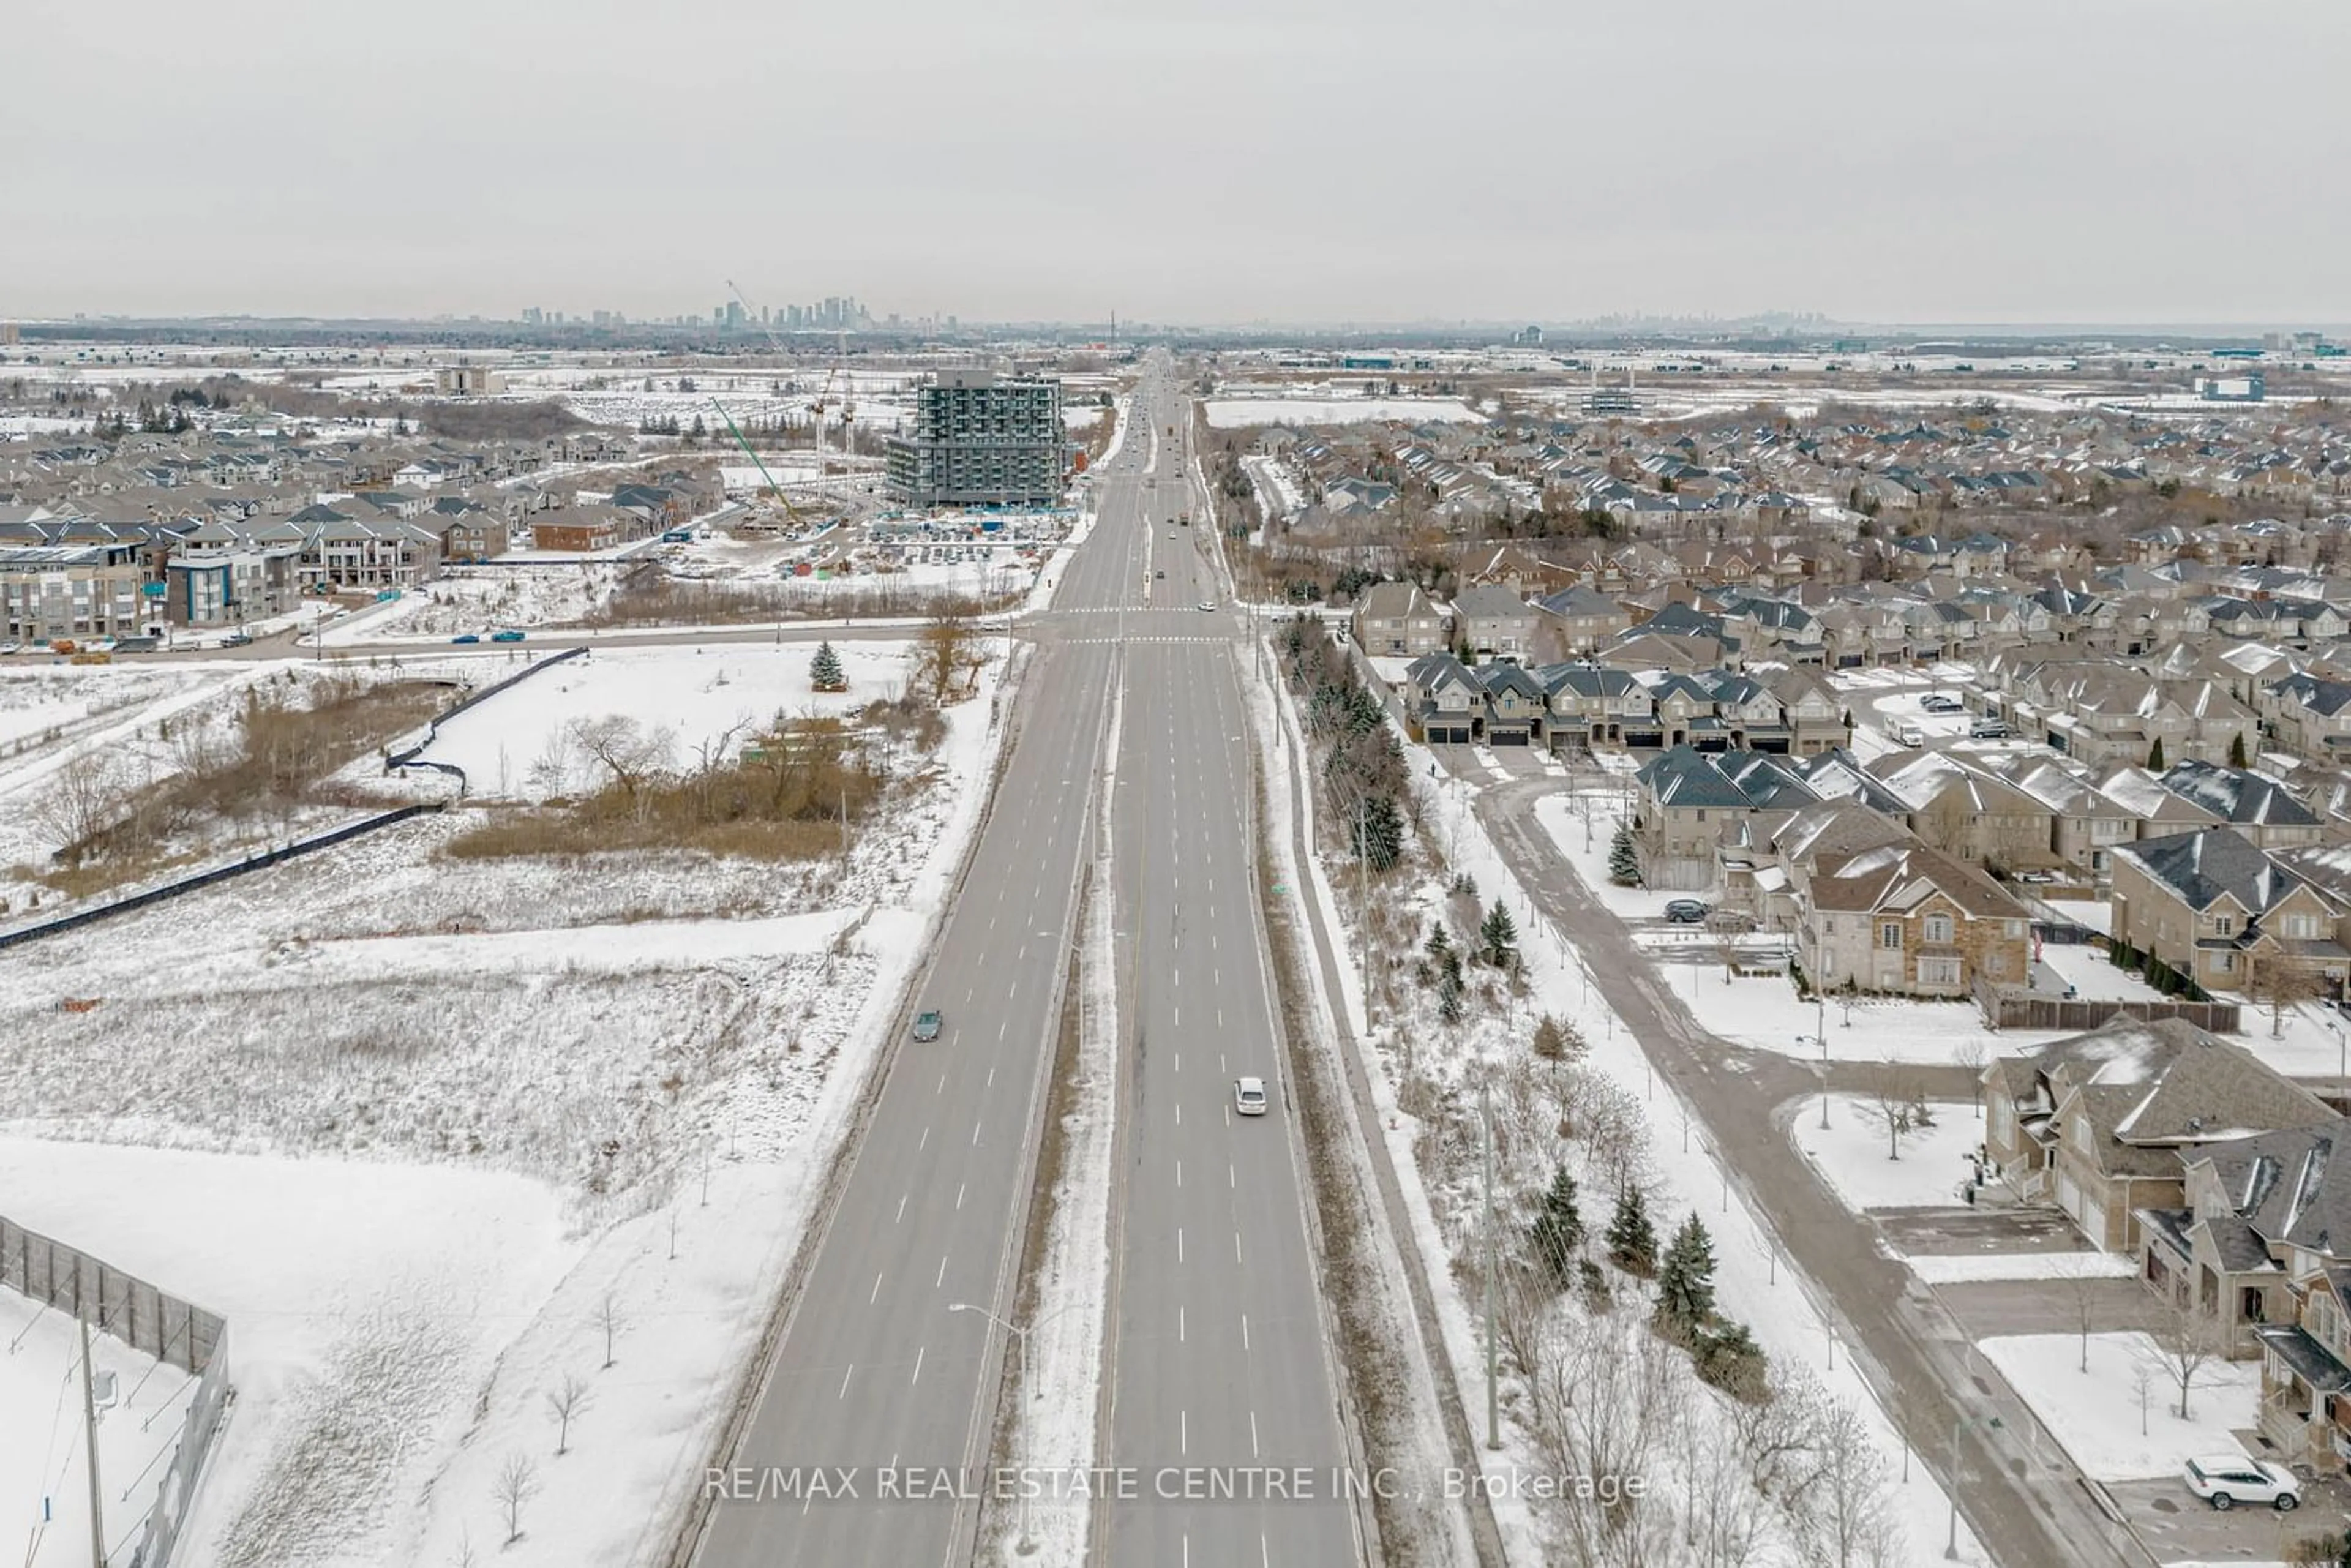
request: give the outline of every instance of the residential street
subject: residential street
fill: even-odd
[[[1818,1093],[1818,1079],[1806,1064],[1735,1047],[1701,1030],[1620,921],[1593,898],[1535,820],[1535,801],[1567,788],[1566,780],[1544,777],[1494,784],[1479,793],[1475,810],[1500,853],[1527,873],[1521,879],[1540,912],[1581,950],[1595,983],[1625,1025],[1635,1031],[1662,1078],[1688,1102],[1802,1276],[1833,1296],[1851,1339],[1839,1350],[1864,1357],[1891,1418],[1949,1485],[1949,1457],[1956,1431],[1963,1479],[1957,1490],[1968,1523],[1999,1563],[2019,1568],[2045,1564],[2145,1564],[2149,1554],[2096,1508],[2051,1440],[2024,1441],[2032,1417],[1996,1373],[1968,1354],[1965,1334],[1932,1294],[1884,1249],[1875,1223],[1847,1211],[1789,1143],[1780,1116],[1757,1115],[1757,1109]]]

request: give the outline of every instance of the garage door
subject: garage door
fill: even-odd
[[[1491,733],[1490,739],[1495,746],[1526,746],[1529,742],[1529,733],[1522,730],[1496,730]]]
[[[2069,1175],[2060,1174],[2057,1179],[2056,1191],[2059,1207],[2086,1230],[2089,1225],[2086,1196],[2078,1182]]]

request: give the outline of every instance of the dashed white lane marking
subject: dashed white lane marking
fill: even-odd
[[[878,1293],[883,1277],[882,1273],[877,1272],[876,1280],[869,1295],[869,1305],[872,1305],[878,1299]]]

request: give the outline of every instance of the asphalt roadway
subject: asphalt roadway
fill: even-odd
[[[1122,990],[1131,1008],[1122,1091],[1115,1290],[1109,1359],[1110,1463],[1138,1490],[1096,1511],[1092,1559],[1120,1565],[1346,1564],[1361,1560],[1353,1511],[1341,1493],[1346,1451],[1305,1214],[1303,1156],[1285,1089],[1250,836],[1254,809],[1233,615],[1222,606],[1207,534],[1165,520],[1192,504],[1179,489],[1155,506],[1146,581],[1154,601],[1172,608],[1128,628],[1113,829],[1118,924],[1139,936],[1125,945]],[[1262,1119],[1235,1114],[1235,1080],[1245,1075],[1265,1081],[1273,1107]]]
[[[1114,685],[1124,694],[1116,820],[1127,1101],[1111,1346],[1112,1450],[1097,1463],[1137,1467],[1143,1496],[1104,1511],[1098,1559],[1121,1564],[1343,1563],[1358,1560],[1352,1510],[1266,1500],[1257,1477],[1277,1467],[1312,1467],[1319,1495],[1343,1451],[1303,1209],[1302,1176],[1287,1113],[1241,1122],[1228,1116],[1232,1077],[1254,1071],[1279,1088],[1270,999],[1247,841],[1236,621],[1196,607],[1217,593],[1206,540],[1166,521],[1191,504],[1166,426],[1186,427],[1183,400],[1156,365],[1140,390],[1124,449],[1097,474],[1098,523],[1071,561],[1050,613],[1026,622],[1036,653],[1014,707],[1015,737],[992,810],[914,1002],[946,1014],[937,1042],[900,1042],[731,1463],[751,1477],[751,1494],[716,1502],[696,1560],[714,1568],[961,1563],[972,1552],[1005,1335],[978,1312],[949,1312],[959,1301],[1008,1313],[1042,1101]],[[1159,1498],[1235,1475],[1260,1494],[1255,1502]],[[855,1486],[857,1495],[826,1498],[804,1482],[820,1469]]]

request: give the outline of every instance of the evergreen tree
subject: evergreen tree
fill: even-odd
[[[1580,1032],[1553,1015],[1545,1012],[1537,1021],[1531,1043],[1532,1051],[1538,1058],[1553,1061],[1582,1058],[1588,1048]]]
[[[1728,1322],[1704,1336],[1694,1349],[1696,1369],[1701,1379],[1744,1401],[1758,1404],[1769,1397],[1768,1357],[1745,1324]]]
[[[1659,1271],[1658,1317],[1667,1324],[1687,1332],[1703,1326],[1712,1315],[1715,1297],[1712,1279],[1715,1264],[1710,1239],[1694,1212],[1675,1234]]]
[[[1577,1186],[1572,1175],[1563,1165],[1556,1170],[1553,1180],[1542,1199],[1541,1209],[1531,1228],[1530,1240],[1536,1258],[1554,1283],[1563,1288],[1577,1277],[1578,1252],[1584,1239],[1584,1228],[1577,1205]]]
[[[1465,999],[1466,987],[1458,951],[1448,946],[1439,961],[1437,975],[1439,1018],[1448,1025],[1461,1023],[1465,1015]]]
[[[1363,841],[1358,849],[1374,871],[1384,872],[1400,862],[1403,847],[1403,824],[1394,800],[1386,795],[1374,794],[1366,799],[1363,825]]]
[[[811,661],[810,673],[812,689],[821,693],[836,693],[845,691],[847,684],[841,661],[828,641],[821,643]]]
[[[2241,769],[2249,767],[2248,756],[2243,733],[2240,731],[2232,737],[2229,758],[2230,767]]]
[[[1625,1271],[1646,1279],[1655,1274],[1657,1265],[1656,1237],[1639,1188],[1628,1187],[1620,1195],[1605,1237],[1610,1261]]]
[[[1515,961],[1516,925],[1499,895],[1479,926],[1481,956],[1486,963],[1496,967],[1510,967]]]
[[[2165,752],[2162,738],[2158,735],[2151,745],[2146,766],[2150,772],[2163,772],[2166,768]]]
[[[1629,824],[1620,821],[1612,841],[1607,870],[1611,882],[1616,885],[1629,887],[1640,885],[1641,878],[1635,843]]]

